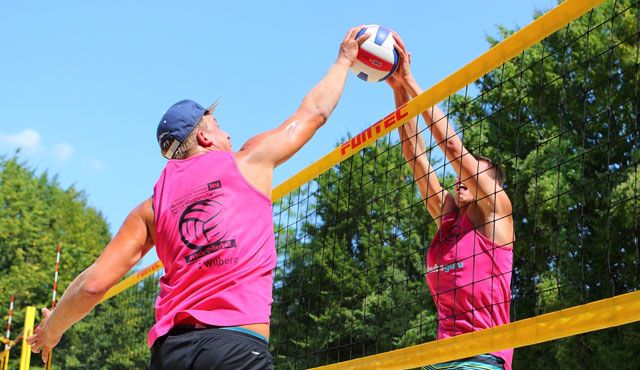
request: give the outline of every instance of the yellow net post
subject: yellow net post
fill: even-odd
[[[26,310],[22,342],[20,365],[19,370],[28,370],[30,365],[31,350],[31,346],[27,344],[26,340],[33,334],[36,310],[34,306],[28,306]]]
[[[52,352],[53,352],[52,350],[49,354],[47,361],[45,364],[44,369],[47,370],[51,370],[52,368]]]
[[[9,348],[5,350],[4,350],[0,356],[0,364],[2,365],[0,368],[2,370],[8,370],[9,357],[10,353],[10,348]]]

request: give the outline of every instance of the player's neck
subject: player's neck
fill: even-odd
[[[477,216],[478,208],[476,202],[472,202],[464,204],[460,207],[459,208],[459,215],[461,218],[463,214],[467,214],[466,215],[469,220],[474,220],[478,215]]]

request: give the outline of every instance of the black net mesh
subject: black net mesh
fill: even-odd
[[[584,16],[468,86],[439,105],[469,151],[492,159],[506,171],[505,188],[512,203],[515,235],[511,307],[511,321],[515,321],[637,290],[639,282],[638,213],[638,56],[639,40],[638,1],[611,1]],[[338,165],[275,204],[276,236],[279,258],[276,276],[272,348],[278,369],[295,369],[328,364],[435,340],[438,317],[425,280],[425,252],[437,229],[425,207],[403,155],[397,134],[393,133]],[[638,325],[631,325],[516,351],[514,368],[542,368],[552,361],[574,359],[595,350],[595,342],[607,345],[588,367],[608,366],[611,356],[628,357],[638,343]],[[456,174],[423,124],[419,125],[427,145],[427,155],[443,186],[452,192]],[[612,334],[632,341],[606,341]],[[390,94],[389,111],[394,106]]]

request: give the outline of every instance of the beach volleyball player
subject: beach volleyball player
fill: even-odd
[[[138,262],[154,244],[165,270],[155,308],[156,322],[149,332],[148,343],[153,347],[150,369],[272,369],[272,359],[268,349],[270,311],[272,300],[272,272],[276,264],[276,256],[272,217],[271,191],[273,170],[299,150],[327,120],[341,96],[349,70],[355,61],[360,44],[370,36],[355,37],[363,26],[350,29],[341,44],[337,59],[325,76],[304,98],[297,111],[277,128],[252,137],[238,152],[232,152],[230,137],[219,126],[214,114],[215,104],[206,108],[191,100],[178,101],[167,110],[157,127],[157,139],[162,153],[169,160],[154,188],[153,196],[143,202],[129,214],[117,234],[94,263],[74,279],[53,311],[43,310],[44,318],[28,340],[34,352],[41,352],[44,360],[69,327],[84,317],[113,285]]]
[[[426,155],[426,144],[418,131],[415,119],[399,128],[403,153],[414,174],[419,190],[429,213],[438,226],[438,230],[427,250],[426,261],[427,268],[426,279],[437,309],[438,317],[438,340],[507,323],[510,319],[510,289],[513,259],[512,250],[515,238],[511,202],[503,187],[504,176],[498,165],[489,158],[469,154],[445,115],[436,105],[424,111],[422,115],[431,134],[458,176],[454,196],[444,189],[432,168]],[[423,92],[411,74],[409,56],[402,40],[394,33],[400,60],[398,71],[387,80],[393,90],[397,107]],[[499,351],[441,364],[428,366],[423,369],[511,369],[513,349]]]

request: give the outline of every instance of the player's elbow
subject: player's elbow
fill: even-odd
[[[91,273],[93,272],[92,266],[83,272],[82,280],[83,280],[80,286],[83,295],[93,297],[101,297],[107,292],[110,287],[107,283],[98,277]]]
[[[321,125],[325,123],[328,119],[332,112],[333,108],[330,104],[326,104],[322,99],[314,98],[307,96],[303,101],[299,109],[299,113],[308,117],[315,122],[317,122]]]
[[[462,146],[460,141],[458,140],[453,140],[449,139],[451,140],[446,140],[445,144],[446,156],[449,158],[459,159],[461,157],[462,151]]]
[[[102,297],[108,291],[109,287],[102,283],[98,281],[86,281],[82,288],[82,293],[87,296],[96,297]]]
[[[315,105],[310,112],[311,120],[313,122],[319,127],[323,125],[328,121],[329,117],[331,114],[331,110],[327,109],[327,108],[320,105]]]
[[[319,109],[317,113],[316,113],[318,125],[321,126],[325,124],[328,120],[330,115],[331,115],[331,111],[327,110]]]
[[[327,121],[331,113],[331,112],[321,106],[313,105],[302,109],[298,112],[300,116],[305,118],[300,119],[303,122],[307,122],[316,130],[323,126]]]

